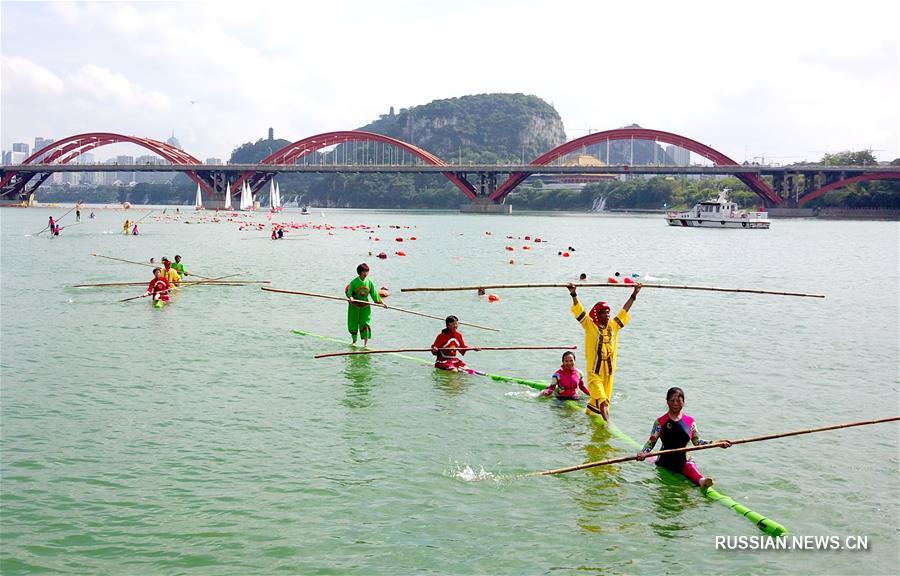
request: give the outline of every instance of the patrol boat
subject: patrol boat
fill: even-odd
[[[767,211],[747,211],[739,208],[736,203],[729,201],[728,194],[731,189],[725,188],[718,194],[717,198],[703,201],[696,204],[692,210],[681,212],[666,212],[666,220],[670,226],[690,227],[767,229],[771,226]]]

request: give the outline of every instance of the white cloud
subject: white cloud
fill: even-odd
[[[0,61],[0,90],[5,104],[14,100],[25,95],[48,96],[59,96],[63,91],[64,81],[51,71],[25,58],[19,57],[11,57],[1,56]]]
[[[65,88],[74,100],[79,101],[80,106],[85,109],[100,108],[113,108],[117,110],[132,110],[136,112],[147,112],[151,113],[168,108],[168,99],[165,94],[155,90],[146,90],[130,81],[123,75],[92,64],[88,64],[80,68],[77,72],[66,79]]]

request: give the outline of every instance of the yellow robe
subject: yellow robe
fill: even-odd
[[[630,319],[628,312],[623,309],[619,311],[617,315],[609,321],[606,328],[602,330],[595,324],[579,301],[572,305],[571,310],[573,315],[582,326],[585,333],[584,353],[586,360],[587,385],[591,396],[588,405],[589,410],[597,412],[601,403],[611,401],[614,376],[616,370],[617,354],[618,332],[627,325]]]
[[[169,268],[168,271],[163,267],[161,276],[167,279],[171,285],[175,285],[180,282],[181,278],[180,276],[174,268]]]

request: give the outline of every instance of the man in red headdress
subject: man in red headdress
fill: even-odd
[[[575,318],[583,327],[585,334],[585,344],[584,353],[587,364],[588,386],[590,397],[587,407],[587,413],[599,415],[609,422],[609,405],[611,400],[614,375],[616,368],[618,333],[630,320],[629,311],[641,289],[641,283],[636,283],[630,297],[615,317],[610,322],[610,306],[605,302],[598,302],[587,313],[577,297],[575,284],[569,283],[567,287],[573,301],[571,310]]]

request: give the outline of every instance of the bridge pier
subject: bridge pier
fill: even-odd
[[[493,202],[488,198],[479,196],[473,200],[470,204],[465,204],[460,206],[460,213],[491,214],[512,214],[512,205],[508,204],[497,204]]]

